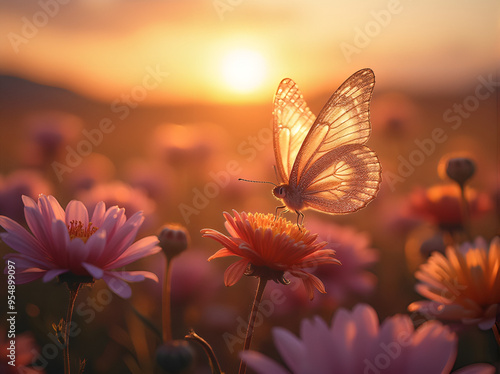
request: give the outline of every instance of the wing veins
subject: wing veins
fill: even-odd
[[[330,98],[310,128],[308,133],[304,139],[293,165],[290,177],[290,181],[295,181],[298,185],[302,176],[318,158],[325,154],[322,150],[322,148],[337,144],[337,146],[345,144],[364,144],[370,135],[369,105],[375,81],[375,77],[371,69],[362,69],[351,76],[345,81],[340,86]],[[316,130],[322,125],[329,127],[321,142],[311,140],[317,135]],[[312,151],[308,149],[306,159],[303,156],[303,150],[311,146],[315,147]],[[334,137],[343,131],[347,133],[337,138]],[[348,121],[353,121],[353,125],[344,127]],[[347,117],[343,122],[334,123],[341,120],[343,116]],[[337,112],[335,108],[342,108],[343,112]],[[367,131],[367,135],[363,136],[363,131]],[[330,115],[334,115],[334,118],[329,118]],[[356,130],[350,131],[351,127]],[[351,141],[350,142],[350,138],[355,138]],[[318,145],[313,146],[314,142]]]

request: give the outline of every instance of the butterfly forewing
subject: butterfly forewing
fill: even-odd
[[[288,183],[290,174],[300,148],[310,129],[314,122],[315,117],[308,107],[303,97],[296,84],[290,79],[284,79],[280,84],[276,93],[274,101],[273,122],[273,134],[275,157],[279,176],[281,183]]]
[[[331,150],[347,144],[365,144],[370,135],[369,107],[375,80],[372,69],[364,69],[355,73],[343,83],[331,97],[326,104],[311,127],[298,152],[290,174],[289,184],[306,187],[300,178],[315,162]]]

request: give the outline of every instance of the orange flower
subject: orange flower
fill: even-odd
[[[211,229],[200,230],[204,237],[212,238],[225,246],[210,257],[209,261],[216,258],[230,256],[237,256],[241,258],[226,269],[224,276],[226,287],[234,284],[244,275],[251,275],[269,279],[285,284],[289,282],[284,277],[285,272],[301,279],[311,299],[314,295],[314,288],[325,294],[325,288],[320,279],[306,271],[308,267],[313,268],[321,264],[341,264],[338,260],[334,258],[335,251],[331,249],[324,249],[326,242],[317,242],[317,236],[283,218],[278,218],[271,214],[266,215],[258,213],[253,214],[239,213],[233,210],[234,218],[228,213],[224,212],[225,225],[230,237]]]
[[[425,190],[421,189],[417,189],[413,191],[410,197],[412,211],[429,220],[445,230],[453,231],[461,228],[463,224],[460,191],[459,186],[452,184],[445,185],[436,185]],[[468,188],[465,194],[467,199],[469,212],[472,218],[491,210],[491,203],[487,195],[483,193],[479,193],[473,189]]]
[[[426,263],[422,265],[414,276],[421,281],[416,287],[417,292],[431,300],[414,302],[407,307],[411,311],[418,311],[428,316],[451,321],[457,321],[467,324],[477,324],[480,328],[485,330],[491,328],[500,314],[500,238],[496,237],[489,246],[482,238],[477,238],[473,244],[466,243],[457,248],[451,246],[446,249],[446,256],[438,252],[434,252]]]

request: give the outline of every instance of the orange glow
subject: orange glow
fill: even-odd
[[[222,73],[227,85],[233,90],[239,92],[250,92],[262,85],[266,75],[266,64],[262,55],[255,51],[247,49],[236,49],[238,50],[233,50],[223,56],[222,67]]]

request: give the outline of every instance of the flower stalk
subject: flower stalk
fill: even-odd
[[[256,318],[263,295],[264,290],[268,280],[267,278],[259,277],[258,285],[255,297],[253,304],[245,339],[244,346],[243,350],[245,351],[250,349],[251,341],[253,336],[253,332]],[[239,374],[245,374],[247,365],[245,361],[241,360],[239,370]]]
[[[469,241],[472,241],[472,238],[470,234],[470,214],[469,210],[468,201],[465,192],[465,185],[463,184],[459,184],[461,197],[461,208],[463,220],[463,228],[465,235]]]
[[[202,347],[207,355],[211,369],[212,374],[223,374],[218,361],[212,348],[209,343],[197,334],[196,334],[194,330],[190,330],[188,334],[184,338],[188,340],[192,340],[198,342]]]
[[[164,343],[172,340],[171,323],[171,259],[165,258],[165,270],[163,279],[162,306],[162,337]]]
[[[70,374],[70,358],[69,343],[71,326],[72,316],[77,295],[80,288],[82,284],[81,283],[77,283],[72,285],[68,284],[68,286],[70,293],[69,302],[66,317],[65,323],[64,340],[64,347],[63,351],[64,359],[64,374]]]

